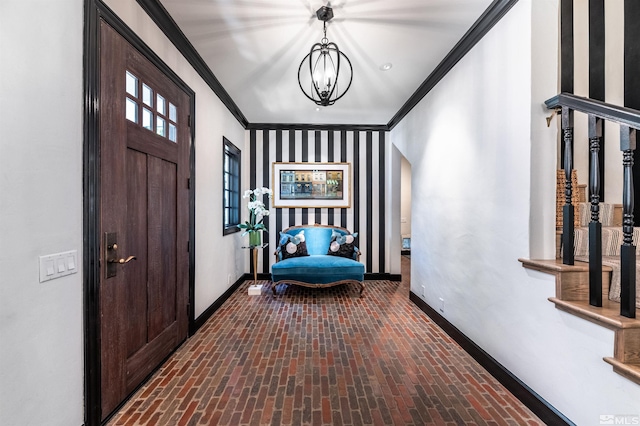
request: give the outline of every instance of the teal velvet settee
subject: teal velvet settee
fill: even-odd
[[[341,284],[357,284],[361,295],[364,289],[364,265],[358,261],[361,252],[353,245],[336,246],[336,235],[344,238],[337,238],[338,242],[344,242],[345,238],[352,242],[349,231],[341,227],[321,225],[292,226],[283,231],[279,237],[278,248],[275,253],[276,261],[272,266],[272,279],[271,290],[275,296],[277,284],[291,284],[308,287],[328,287]],[[298,255],[294,252],[292,257],[290,248],[295,247],[289,244],[289,251],[286,243],[290,241],[301,247],[305,245],[307,255]],[[340,254],[328,254],[331,246],[333,247],[333,253],[337,253],[336,248],[342,248]],[[348,246],[350,253],[344,251]]]

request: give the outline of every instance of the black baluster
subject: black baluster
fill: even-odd
[[[562,237],[563,253],[563,264],[574,265],[574,208],[572,204],[572,187],[571,183],[572,167],[572,160],[573,154],[572,150],[573,132],[573,111],[566,107],[562,107],[562,120],[563,138],[565,147],[564,154],[565,186],[565,203],[563,207],[563,233]]]
[[[591,167],[589,177],[590,206],[591,218],[589,225],[589,302],[591,306],[602,307],[602,226],[599,220],[600,186],[600,175],[599,158],[600,142],[602,135],[602,120],[592,115],[589,115],[588,123],[591,158]]]
[[[623,153],[623,165],[624,169],[623,184],[623,244],[621,247],[621,290],[620,315],[630,318],[635,318],[636,314],[636,248],[633,244],[634,216],[634,196],[633,173],[632,169],[634,161],[634,151],[636,147],[636,133],[635,129],[631,129],[627,126],[621,124],[621,131],[620,146]]]

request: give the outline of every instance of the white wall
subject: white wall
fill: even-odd
[[[387,236],[388,242],[387,246],[388,250],[387,254],[390,259],[390,273],[395,274],[401,274],[402,272],[400,253],[401,253],[401,224],[399,218],[401,217],[402,191],[402,160],[404,157],[397,147],[390,142],[389,138],[387,138],[389,148],[387,158],[387,192],[386,199],[388,200],[387,205]]]
[[[391,133],[391,140],[412,163],[412,191],[421,197],[413,197],[412,254],[423,261],[412,263],[412,292],[421,296],[421,286],[426,286],[425,302],[439,310],[439,297],[445,300],[443,316],[540,395],[577,424],[599,424],[599,415],[639,413],[640,387],[616,374],[601,358],[613,354],[613,332],[557,310],[546,298],[555,295],[553,276],[523,269],[517,259],[532,257],[534,252],[548,258],[553,258],[550,242],[554,234],[555,177],[557,128],[546,128],[544,117],[549,114],[540,104],[557,93],[557,40],[558,0],[520,0],[512,9]],[[550,201],[532,205],[543,199]]]
[[[83,373],[83,289],[82,272],[44,283],[39,282],[38,256],[77,249],[80,266],[82,257],[83,167],[83,0],[3,0],[0,5],[0,127],[4,135],[0,139],[0,234],[5,248],[0,259],[0,425],[82,425],[84,416]],[[107,3],[196,92],[196,317],[224,293],[228,286],[248,270],[248,261],[238,234],[222,237],[221,199],[222,135],[226,137],[248,154],[243,128],[133,0],[112,0]]]
[[[411,201],[412,197],[411,188],[411,164],[405,157],[401,157],[401,207],[400,212],[401,222],[400,229],[401,235],[406,236],[404,235],[411,236]]]
[[[222,141],[223,135],[242,151],[244,173],[243,178],[243,188],[248,181],[248,170],[249,147],[245,140],[245,132],[243,128],[185,59],[179,53],[143,10],[138,5],[135,0],[107,0],[106,4],[151,47],[169,67],[175,71],[196,94],[196,237],[195,312],[196,318],[213,303],[242,275],[249,270],[247,251],[240,248],[245,243],[238,233],[222,237]]]
[[[82,255],[82,54],[83,0],[36,1],[4,0],[0,3],[0,174],[0,234],[3,248],[0,257],[0,425],[81,425],[83,421],[83,345],[82,274],[78,273],[44,283],[39,282],[39,256],[76,249]]]

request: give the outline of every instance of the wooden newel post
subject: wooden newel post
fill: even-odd
[[[621,124],[620,148],[623,153],[623,165],[624,169],[623,182],[623,244],[621,247],[621,292],[620,315],[630,318],[636,318],[636,248],[633,244],[634,216],[634,196],[633,173],[632,169],[634,161],[634,151],[636,147],[636,130]]]
[[[591,167],[589,175],[590,208],[591,218],[589,225],[589,302],[591,306],[602,307],[602,225],[599,219],[600,187],[601,183],[599,160],[600,143],[602,135],[602,120],[593,115],[589,115],[588,123],[591,161]]]
[[[574,265],[574,207],[572,204],[572,182],[571,178],[572,172],[573,152],[572,148],[573,134],[573,111],[566,107],[562,107],[562,124],[564,147],[564,151],[563,155],[564,159],[565,183],[565,203],[563,207],[563,231],[562,235],[563,257],[563,264],[570,265]]]

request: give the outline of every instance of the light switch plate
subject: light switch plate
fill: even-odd
[[[77,273],[77,250],[73,250],[71,251],[63,252],[39,257],[39,263],[40,267],[39,271],[40,277],[40,282],[44,282],[72,274]]]

